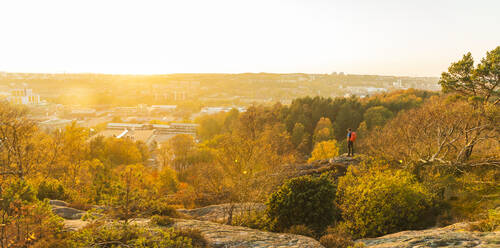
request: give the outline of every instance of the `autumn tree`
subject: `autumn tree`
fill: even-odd
[[[332,124],[329,118],[322,117],[318,122],[314,131],[313,140],[314,143],[330,140],[334,138],[334,132]]]
[[[279,176],[284,164],[295,161],[295,150],[285,126],[279,123],[276,118],[279,113],[278,108],[266,109],[262,107],[253,107],[244,113],[240,114],[232,132],[217,136],[208,145],[213,151],[214,155],[212,167],[207,175],[210,182],[214,182],[214,193],[221,194],[222,201],[231,203],[228,209],[228,223],[231,222],[232,211],[237,203],[252,202],[263,200],[273,185],[279,181]],[[215,178],[219,181],[211,181]]]
[[[112,206],[111,214],[121,220],[124,220],[127,225],[129,220],[138,216],[141,212],[143,203],[148,201],[148,200],[152,195],[146,190],[153,185],[146,184],[147,174],[143,172],[147,170],[141,165],[130,165],[117,168],[119,172],[118,178],[114,181],[117,192],[111,196],[108,203]]]
[[[474,62],[471,53],[465,54],[462,59],[454,63],[448,68],[448,72],[443,72],[439,82],[445,92],[451,92],[459,94],[468,98],[472,98],[471,100],[483,102],[483,104],[490,103],[496,106],[500,101],[500,46],[488,52],[486,55],[476,67],[474,67]]]
[[[293,129],[291,139],[293,140],[291,140],[294,146],[297,147],[302,143],[305,134],[305,129],[304,125],[300,123],[296,123]]]
[[[486,53],[486,55],[476,67],[474,67],[474,61],[471,54],[467,53],[460,61],[451,64],[447,72],[443,72],[439,82],[442,87],[444,92],[449,92],[454,93],[466,98],[471,104],[473,111],[479,118],[472,122],[467,124],[462,130],[466,136],[464,145],[461,149],[459,158],[461,162],[466,162],[472,154],[474,147],[479,143],[483,141],[486,133],[486,137],[492,137],[491,135],[498,135],[500,123],[499,111],[500,95],[500,46]]]
[[[184,134],[180,134],[173,137],[161,145],[159,152],[160,162],[163,167],[168,166],[172,166],[175,170],[180,171],[187,169],[190,164],[193,157],[194,152],[196,148],[194,138],[190,135]]]
[[[39,146],[37,142],[41,134],[37,130],[35,123],[27,118],[27,110],[21,107],[8,105],[10,104],[3,102],[0,105],[0,176],[14,175],[20,179],[24,179],[28,174],[32,173],[34,166],[43,161],[45,156],[44,147]]]
[[[76,122],[72,122],[71,124],[65,127],[62,133],[62,151],[60,156],[64,156],[63,160],[68,162],[65,167],[66,169],[66,179],[73,185],[78,185],[77,177],[80,172],[81,167],[84,162],[88,156],[88,147],[85,143],[88,137],[88,130],[84,128],[77,126]]]
[[[495,162],[495,155],[488,152],[489,148],[481,146],[481,156],[471,161],[467,161],[470,156],[469,149],[472,137],[477,142],[473,145],[479,145],[485,142],[492,142],[499,137],[496,129],[484,130],[475,128],[478,121],[486,124],[486,117],[477,112],[470,104],[461,100],[448,100],[436,97],[427,102],[420,108],[410,110],[400,114],[392,120],[378,132],[372,132],[370,136],[363,140],[365,150],[369,153],[396,161],[429,163],[436,162],[457,166],[469,164],[469,162],[481,164],[487,161]],[[450,104],[454,105],[450,108]]]
[[[335,119],[334,126],[336,140],[341,140],[345,138],[347,128],[357,129],[363,118],[363,113],[362,108],[360,103],[354,100],[351,100],[341,105],[340,109]]]
[[[391,111],[386,108],[382,106],[376,106],[370,108],[366,110],[363,116],[366,123],[368,129],[371,129],[377,126],[383,126],[387,121],[393,117],[393,113]]]
[[[336,140],[327,140],[329,141],[324,141],[316,143],[309,159],[308,162],[312,162],[317,160],[326,159],[332,158],[338,156],[339,152],[339,148],[337,144]]]
[[[0,107],[0,247],[26,247],[30,246],[39,240],[61,231],[61,223],[59,219],[55,218],[48,205],[37,200],[36,192],[28,181],[39,174],[37,169],[48,166],[54,157],[49,150],[47,144],[48,136],[39,132],[34,122],[28,119],[26,109],[18,106],[14,106],[2,101]]]

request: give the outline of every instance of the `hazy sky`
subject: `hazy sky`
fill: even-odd
[[[290,0],[286,1],[264,0],[176,0],[168,1],[84,0],[80,1],[66,0],[55,1],[49,0],[0,0],[0,71],[53,72],[153,73],[199,72],[288,72],[329,73],[334,71],[358,74],[404,75],[417,76],[437,76],[463,54],[469,51],[478,59],[500,44],[500,0],[357,0]]]

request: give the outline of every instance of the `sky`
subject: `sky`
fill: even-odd
[[[279,73],[320,73],[343,72],[351,74],[366,74],[412,76],[438,76],[465,53],[470,52],[477,61],[488,51],[500,45],[500,0],[494,0],[364,0],[290,0],[286,1],[268,0],[167,0],[159,1],[139,0],[135,1],[119,0],[30,0],[0,0],[0,71],[56,73],[85,72],[127,74],[210,73],[268,72]]]

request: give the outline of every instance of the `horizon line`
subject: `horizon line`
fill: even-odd
[[[176,75],[190,75],[195,74],[204,75],[202,74],[208,75],[212,74],[225,75],[252,74],[274,74],[279,75],[294,74],[317,75],[332,75],[333,72],[329,73],[318,73],[296,72],[190,72],[168,73],[115,73],[93,72],[70,72],[66,71],[60,72],[38,72],[16,71],[6,71],[0,70],[0,73],[15,74],[55,74],[60,75],[69,74],[82,75],[86,74],[103,75],[110,75],[133,76],[153,76]],[[339,76],[339,73],[343,73],[344,75],[365,76],[371,76],[394,77],[419,78],[440,78],[440,76],[415,76],[405,75],[383,74],[370,74],[339,72],[335,72]]]

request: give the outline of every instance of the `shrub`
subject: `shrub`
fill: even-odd
[[[249,213],[245,213],[233,216],[233,217],[231,225],[238,226],[243,226],[248,227],[253,229],[266,230],[268,225],[268,220],[266,215],[264,211],[253,211]]]
[[[84,197],[75,193],[71,195],[71,202],[69,202],[68,207],[70,207],[86,211],[91,209],[93,205],[88,202],[88,201],[89,200]]]
[[[496,231],[500,230],[500,210],[498,209],[492,210],[494,209],[488,211],[488,217],[485,219],[475,223],[471,223],[469,226],[469,230],[472,231],[489,232]]]
[[[329,248],[346,248],[355,244],[354,243],[349,237],[350,236],[346,236],[336,233],[326,233],[328,234],[322,236],[319,241],[324,247]]]
[[[176,222],[171,218],[167,216],[163,216],[155,215],[151,217],[151,223],[155,224],[159,226],[170,226]]]
[[[353,245],[349,245],[348,248],[364,248],[367,246],[363,243],[357,242],[359,243],[354,243]]]
[[[45,181],[41,182],[38,186],[37,194],[37,198],[40,200],[49,199],[66,200],[68,199],[68,195],[61,183],[55,180],[48,180],[50,181]]]
[[[205,247],[209,247],[208,241],[205,238],[202,234],[198,229],[179,229],[181,230],[177,230],[177,235],[181,237],[186,237],[190,239],[193,246],[194,247],[204,248]]]
[[[270,229],[276,231],[282,231],[294,225],[305,225],[317,232],[322,232],[327,226],[333,222],[337,214],[337,210],[334,204],[335,196],[335,187],[325,176],[319,177],[303,176],[286,181],[278,190],[272,194],[268,200],[266,212],[270,222]]]
[[[336,140],[330,140],[326,141],[323,141],[315,144],[314,148],[308,161],[310,163],[317,160],[326,159],[332,158],[338,156],[339,152],[339,147],[337,144]]]
[[[145,207],[145,212],[146,212],[150,215],[156,215],[174,217],[179,217],[179,214],[173,206],[169,205],[166,203],[158,201],[155,202],[151,203],[150,202],[148,206],[143,206],[144,209]]]
[[[369,237],[376,236],[408,229],[421,228],[433,224],[436,215],[434,205],[434,196],[430,193],[407,172],[400,170],[395,171],[387,170],[376,170],[372,169],[358,176],[354,175],[352,169],[349,169],[347,174],[339,179],[337,194],[338,205],[342,212],[342,216],[344,220],[345,229],[355,237]]]
[[[304,225],[294,225],[287,229],[285,232],[293,234],[306,236],[310,237],[314,237],[315,236],[313,231],[311,229]]]
[[[70,241],[71,247],[99,247],[103,248],[120,247],[187,247],[185,248],[193,247],[192,242],[190,238],[180,235],[172,229],[148,229],[134,225],[127,225],[116,223],[106,224],[96,223],[71,234]]]
[[[346,232],[343,223],[339,223],[334,227],[328,227],[324,234],[319,240],[321,244],[327,248],[331,248],[329,247],[336,248],[346,248],[351,246],[355,244],[354,243],[350,234]]]

